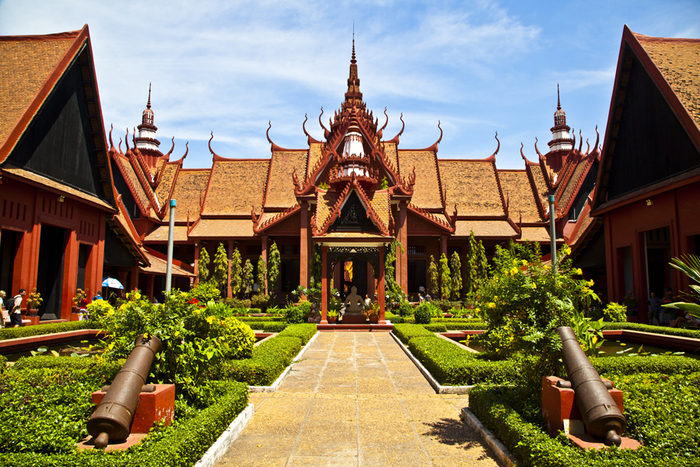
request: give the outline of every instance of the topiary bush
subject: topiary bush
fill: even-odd
[[[284,314],[286,322],[292,324],[298,324],[303,323],[306,321],[305,317],[311,313],[312,307],[310,302],[306,301],[303,301],[298,304],[294,305],[290,303],[285,310]]]
[[[418,306],[415,310],[414,314],[415,324],[430,324],[432,316],[431,311],[436,307],[432,307],[429,303],[423,303]]]
[[[402,317],[409,317],[413,315],[414,309],[413,305],[408,301],[404,300],[400,302],[398,309],[398,314]]]

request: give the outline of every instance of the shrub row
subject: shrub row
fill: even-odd
[[[622,322],[605,322],[604,325],[603,330],[630,330],[677,336],[700,339],[700,330],[677,328],[636,323]]]
[[[252,359],[233,360],[223,363],[211,377],[215,379],[230,379],[257,386],[267,386],[273,384],[274,382],[316,332],[316,324],[301,324],[297,325],[290,325],[273,339],[265,341],[254,349]]]
[[[678,356],[628,356],[624,357],[599,357],[590,359],[593,365],[601,375],[624,375],[640,373],[651,373],[672,375],[675,374],[686,374],[694,372],[700,372],[700,360],[696,359]]]
[[[247,406],[247,388],[245,384],[233,382],[220,382],[225,391],[212,405],[204,409],[194,418],[177,423],[153,433],[140,445],[125,451],[106,452],[99,450],[93,450],[52,455],[35,453],[0,453],[0,465],[11,465],[17,467],[33,467],[78,465],[88,467],[124,467],[138,465],[162,465],[182,467],[194,465],[230,424]]]
[[[656,373],[639,373],[617,377],[616,385],[625,392],[625,416],[627,420],[627,435],[640,440],[643,445],[639,450],[583,450],[573,446],[563,434],[553,439],[543,430],[537,402],[520,388],[509,386],[480,386],[470,390],[470,408],[480,421],[495,433],[522,465],[538,467],[584,465],[593,467],[606,466],[654,466],[659,465],[698,466],[697,447],[700,443],[700,389],[698,385],[700,374],[696,373],[669,376]],[[625,360],[632,357],[619,357]]]
[[[429,330],[432,325],[417,325],[404,324],[394,326],[394,333],[408,348],[415,358],[419,360],[437,381],[442,385],[468,385],[485,382],[503,382],[513,380],[517,371],[515,362],[509,360],[499,361],[491,361],[477,357],[475,354],[437,336]]]
[[[49,334],[86,329],[92,329],[96,324],[86,320],[84,321],[77,321],[57,323],[44,324],[28,326],[0,329],[0,340],[28,337],[39,335]]]

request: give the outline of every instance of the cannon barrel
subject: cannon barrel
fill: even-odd
[[[122,441],[127,439],[135,411],[139,401],[139,395],[148,375],[155,355],[161,348],[161,343],[159,339],[152,336],[146,339],[143,335],[139,335],[136,339],[134,348],[107,391],[103,399],[90,418],[87,425],[88,433],[95,438],[95,447],[106,447],[110,440],[115,441]]]
[[[621,445],[621,436],[626,426],[626,421],[600,377],[597,371],[591,364],[578,342],[574,332],[570,327],[561,326],[557,330],[563,345],[562,353],[564,364],[576,396],[577,404],[582,415],[584,423],[589,434],[598,438],[605,439],[605,445]]]

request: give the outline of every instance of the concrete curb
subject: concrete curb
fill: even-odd
[[[195,465],[195,467],[213,467],[217,462],[226,452],[231,443],[238,437],[254,414],[255,409],[253,404],[249,404],[247,408],[242,411],[217,440],[206,452],[203,456]]]
[[[486,428],[480,422],[468,408],[463,408],[460,413],[460,417],[462,421],[476,432],[483,443],[488,446],[502,465],[508,467],[512,467],[516,465],[515,460],[506,447]]]
[[[292,362],[282,373],[271,386],[248,386],[249,393],[260,393],[275,392],[291,369],[295,362],[302,358],[302,357],[305,352],[315,340],[319,334],[319,332],[317,332],[302,349],[297,355]]]
[[[408,357],[416,366],[428,381],[438,394],[454,394],[458,395],[463,394],[468,394],[469,390],[472,386],[443,386],[438,383],[429,372],[410,352],[401,341],[397,338],[392,331],[391,335],[400,347],[401,347]]]

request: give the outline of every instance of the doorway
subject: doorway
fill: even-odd
[[[37,291],[42,294],[43,302],[39,309],[39,313],[42,321],[59,319],[61,314],[63,282],[64,259],[67,240],[67,229],[45,224],[41,224],[41,233],[37,281]]]
[[[2,230],[0,238],[0,290],[6,291],[8,298],[18,291],[12,290],[12,286],[14,267],[14,263],[19,244],[22,234],[11,230]]]
[[[653,292],[658,297],[664,297],[667,291],[672,291],[674,286],[673,281],[673,275],[669,264],[671,255],[670,228],[668,227],[661,228],[644,232],[646,260],[647,295],[649,295]]]

